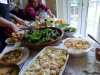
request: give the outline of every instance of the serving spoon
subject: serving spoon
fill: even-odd
[[[100,45],[100,42],[95,39],[92,35],[88,34],[88,36],[98,44]]]

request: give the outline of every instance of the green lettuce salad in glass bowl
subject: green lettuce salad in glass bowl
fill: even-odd
[[[67,36],[72,36],[76,33],[77,29],[75,27],[71,27],[69,26],[65,28],[64,31],[64,35]]]

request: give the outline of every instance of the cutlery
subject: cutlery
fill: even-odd
[[[100,45],[100,42],[95,39],[92,35],[88,34],[88,36],[98,44]]]

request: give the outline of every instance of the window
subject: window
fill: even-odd
[[[72,26],[76,27],[77,29],[77,34],[82,34],[80,35],[87,36],[85,35],[89,33],[90,34],[94,34],[92,35],[96,36],[98,25],[99,21],[98,23],[99,19],[100,13],[100,0],[55,0],[59,2],[56,2],[60,4],[59,5],[57,5],[61,8],[57,8],[60,10],[56,12],[60,12],[62,13],[60,14],[61,13],[57,14],[60,15],[65,16],[63,17],[66,21],[67,20],[68,23]],[[62,4],[62,8],[60,5],[61,4]]]
[[[80,29],[81,25],[80,26],[81,20],[80,16],[81,17],[82,3],[82,1],[80,0],[69,0],[65,3],[68,5],[68,14],[67,19],[68,17],[68,23],[72,26],[77,28],[78,29],[78,33],[80,33]]]

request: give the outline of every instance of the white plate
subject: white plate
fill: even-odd
[[[22,55],[21,60],[16,64],[19,65],[23,63],[28,59],[29,55],[29,50],[28,49],[24,47],[19,47],[23,49],[19,49],[22,50]],[[11,51],[14,51],[15,47],[9,47],[5,49],[1,55],[0,53],[0,58],[2,58],[4,54],[5,54]],[[5,50],[8,49],[7,51]]]
[[[28,59],[29,55],[29,50],[28,49],[23,47],[25,49],[22,49],[22,59],[16,64],[19,65],[23,63]]]
[[[51,48],[58,49],[60,48],[49,47],[51,46],[47,47],[46,47],[39,53],[29,62],[24,65],[19,74],[20,75],[24,75],[24,74],[27,69],[33,62],[34,60],[35,62],[35,60],[42,52],[48,48]],[[60,73],[58,74],[61,75],[62,75],[64,70],[66,66],[66,64],[68,61],[69,56],[68,54],[65,62],[62,68],[61,69]],[[60,49],[63,50],[65,49]]]
[[[69,37],[73,36],[76,32],[64,32],[64,35]]]

